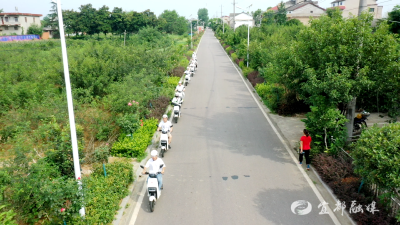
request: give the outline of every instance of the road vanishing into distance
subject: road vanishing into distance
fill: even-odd
[[[177,124],[173,123],[174,127],[171,148],[163,159],[166,165],[165,175],[163,177],[164,189],[160,198],[157,202],[154,212],[150,212],[147,193],[144,197],[137,216],[135,224],[171,225],[242,224],[324,224],[335,224],[329,214],[321,215],[318,206],[321,202],[278,137],[230,60],[211,31],[207,30],[202,39],[197,52],[199,67],[187,88],[185,100],[182,106],[182,115]],[[291,209],[292,202],[304,199],[312,204],[312,211],[306,215],[295,215]],[[299,130],[299,138],[303,132]]]

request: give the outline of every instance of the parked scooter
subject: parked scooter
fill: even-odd
[[[162,158],[164,157],[164,153],[169,149],[168,142],[168,131],[166,130],[161,130],[160,144],[161,148],[160,153],[160,157]]]
[[[149,177],[147,184],[147,194],[148,192],[150,211],[153,212],[154,210],[154,209],[157,199],[159,199],[161,195],[161,191],[158,186],[157,174],[153,174],[148,172],[144,173],[150,176]],[[162,165],[164,164],[160,165],[160,169],[165,165]],[[141,165],[139,166],[143,169],[145,167]],[[159,171],[158,173],[160,173]]]
[[[368,127],[366,121],[367,119],[370,115],[370,113],[364,110],[361,111],[361,112],[357,114],[353,121],[353,132],[356,132],[361,130],[363,124],[367,127]]]

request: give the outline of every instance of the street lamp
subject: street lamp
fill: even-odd
[[[73,104],[72,94],[70,82],[68,62],[67,51],[65,39],[65,34],[64,30],[63,17],[61,9],[61,0],[52,0],[52,2],[57,4],[57,10],[59,22],[59,27],[61,43],[62,54],[64,71],[66,90],[67,98],[68,111],[70,126],[71,138],[73,158],[74,170],[75,174],[75,178],[78,182],[79,190],[83,189],[82,188],[81,175],[81,170],[79,160],[78,148],[76,131]],[[85,208],[83,207],[78,211],[82,217],[85,216]]]
[[[247,23],[248,27],[248,39],[247,54],[247,67],[249,67],[249,31],[250,33],[249,29],[250,25],[251,24]],[[252,7],[252,4],[247,7],[245,8],[248,8],[249,12],[250,10],[251,5]],[[237,8],[245,10],[242,8],[237,6]],[[249,19],[248,21],[250,21]]]

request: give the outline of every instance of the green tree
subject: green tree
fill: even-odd
[[[380,128],[375,126],[363,131],[359,139],[354,145],[354,149],[351,154],[354,159],[353,163],[355,166],[355,172],[365,179],[369,183],[378,185],[379,189],[389,191],[387,192],[400,198],[398,187],[400,186],[400,171],[399,167],[400,161],[400,123],[393,123]]]
[[[258,9],[254,12],[252,12],[252,15],[255,22],[255,25],[259,25],[261,21],[262,17],[262,10],[260,9]]]
[[[169,11],[171,10],[166,10],[158,17],[164,19],[165,19],[166,23],[165,24],[162,28],[165,32],[173,34],[177,34],[181,35],[186,31],[187,27],[187,22],[185,18],[178,15],[178,14],[175,10]]]
[[[388,73],[388,68],[394,68],[399,57],[396,42],[392,36],[388,35],[387,25],[381,24],[374,33],[371,26],[372,16],[366,12],[359,17],[347,19],[342,18],[340,10],[336,10],[331,17],[325,16],[311,21],[311,26],[304,29],[297,35],[297,41],[292,44],[291,48],[284,50],[287,58],[280,60],[286,63],[281,66],[285,71],[282,80],[287,88],[294,90],[311,106],[316,107],[315,111],[322,115],[330,109],[337,109],[338,105],[345,105],[355,97],[359,97],[363,90],[374,90],[388,86],[386,80],[394,75]],[[320,137],[319,142],[323,143],[332,134],[314,128],[318,125],[318,121],[310,121],[309,124],[315,124],[309,129],[314,129]],[[308,120],[318,120],[312,111],[308,116]],[[333,122],[337,117],[331,116],[330,118]]]
[[[57,10],[57,4],[52,2],[51,1],[51,6],[50,13],[43,19],[44,23],[43,26],[44,26],[53,30],[53,37],[57,38],[58,36],[59,38],[59,26]]]
[[[84,32],[90,35],[92,35],[96,33],[98,33],[98,31],[96,19],[97,10],[91,6],[93,5],[91,4],[87,4],[85,5],[81,5],[79,8],[80,12],[79,15],[79,19],[81,22],[81,26],[82,32]]]
[[[275,23],[275,17],[274,19],[275,13],[273,10],[267,10],[267,11],[263,13],[262,24],[263,26],[273,24]]]
[[[105,34],[106,35],[112,31],[111,21],[111,14],[109,11],[109,7],[108,7],[104,5],[104,6],[97,10],[96,14],[97,32],[95,33],[99,33],[101,32]]]
[[[286,15],[287,13],[285,5],[282,1],[278,6],[278,10],[275,15],[274,18],[276,23],[280,25],[284,25],[285,24],[287,20],[287,16]]]
[[[396,5],[391,12],[388,13],[388,22],[390,25],[390,27],[389,28],[392,33],[395,33],[400,34],[400,5]]]
[[[198,13],[198,18],[200,21],[205,23],[206,24],[207,24],[209,19],[208,14],[208,9],[204,8],[200,8],[202,9],[199,9],[197,15]]]
[[[0,9],[0,13],[3,13],[3,9]]]
[[[111,15],[111,24],[112,32],[115,33],[120,34],[124,33],[127,28],[126,19],[126,13],[123,12],[122,8],[115,7],[112,12]]]
[[[35,34],[41,36],[43,34],[43,30],[41,26],[38,26],[37,24],[33,24],[28,28],[27,33],[28,34]]]
[[[65,32],[68,34],[73,33],[78,34],[80,31],[81,33],[81,24],[79,18],[79,12],[77,12],[73,10],[63,10],[63,17],[65,29]]]

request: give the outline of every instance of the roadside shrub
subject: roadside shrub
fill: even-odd
[[[400,164],[400,123],[392,123],[383,127],[373,126],[363,131],[359,139],[354,145],[354,149],[351,154],[354,158],[355,172],[361,176],[370,183],[377,184],[381,190],[386,190],[390,193],[396,193],[396,189],[400,186],[400,172],[399,168]]]
[[[123,133],[130,134],[134,133],[136,130],[140,125],[140,120],[138,115],[136,114],[124,114],[124,115],[118,118],[116,122],[117,125],[122,129]]]
[[[194,51],[195,50],[190,50],[186,52],[186,56],[189,57],[191,57]]]
[[[355,175],[351,161],[347,161],[342,158],[331,156],[322,152],[313,159],[312,164],[325,183],[332,189],[334,193],[341,202],[345,202],[347,212],[354,200],[358,204],[362,205],[364,213],[350,213],[351,216],[357,224],[366,224],[364,225],[373,224],[400,224],[395,218],[388,216],[388,212],[383,204],[373,194],[369,192],[365,184],[359,193],[357,192],[361,182],[361,178]],[[366,207],[373,201],[376,203],[376,208],[378,211],[373,213],[366,211]]]
[[[175,67],[170,73],[171,76],[179,77],[183,77],[182,76],[185,70],[185,67],[179,66],[180,67]]]
[[[236,62],[236,61],[238,58],[236,53],[232,53],[231,55],[232,61]]]
[[[4,207],[5,209],[6,205],[0,205],[0,223],[3,225],[18,225],[14,218],[17,214],[11,209],[11,210],[4,211]]]
[[[79,225],[96,224],[110,224],[114,219],[116,213],[119,208],[120,201],[129,194],[128,187],[133,181],[133,172],[132,165],[128,162],[115,162],[106,164],[107,177],[104,177],[103,169],[101,164],[95,165],[94,170],[91,176],[83,179],[83,187],[85,194],[85,208],[86,212],[85,219],[78,217],[76,217],[66,223]]]
[[[191,57],[190,55],[188,59],[186,56],[180,60],[179,63],[178,67],[182,67],[185,68],[189,65],[189,61]]]
[[[303,113],[310,112],[310,108],[303,100],[299,99],[296,98],[296,94],[290,91],[288,91],[283,94],[280,104],[276,112],[280,115],[293,115],[296,113]]]
[[[224,47],[225,51],[229,46],[230,48],[230,45],[225,45]]]
[[[284,93],[284,90],[282,86],[278,84],[260,83],[255,86],[255,88],[258,94],[263,100],[265,104],[272,112],[276,112],[280,106],[280,102]]]
[[[232,49],[232,47],[228,47],[225,49],[226,53],[228,53],[229,55],[229,53]]]
[[[239,64],[238,64],[241,69],[243,70],[245,66],[244,65],[244,60],[242,59],[240,59]]]
[[[136,158],[144,156],[146,150],[151,141],[155,131],[158,120],[154,119],[150,119],[143,121],[143,125],[134,133],[132,137],[127,137],[123,133],[118,140],[118,141],[114,143],[111,150],[111,154],[114,156],[123,157],[127,157]]]
[[[94,156],[97,162],[106,163],[108,162],[108,158],[110,154],[110,150],[109,146],[104,146],[96,148],[94,152]]]
[[[180,77],[168,77],[167,83],[168,87],[168,88],[172,88],[174,91],[176,86],[177,86],[180,79]]]
[[[163,96],[161,96],[158,98],[150,101],[149,108],[150,112],[148,116],[148,118],[151,118],[160,119],[165,112],[167,107],[170,103],[171,99],[167,97]]]
[[[260,76],[259,77],[259,72],[257,71],[252,70],[254,69],[249,69],[247,73],[247,77],[249,81],[252,85],[254,87],[258,84],[260,83],[264,83],[264,79]],[[248,70],[246,69],[246,67],[244,71]]]

